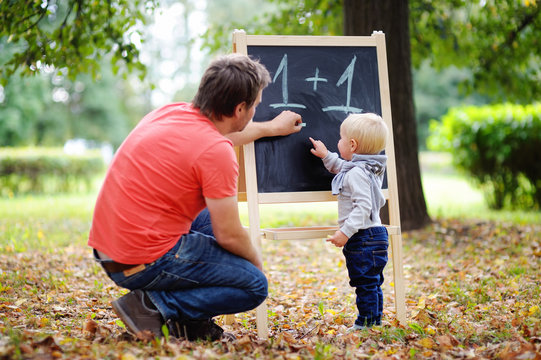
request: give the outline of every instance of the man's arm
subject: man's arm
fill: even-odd
[[[230,252],[243,258],[249,261],[262,271],[262,262],[260,254],[253,245],[247,232],[243,227],[239,218],[237,196],[227,197],[228,198],[217,199],[205,198],[206,204],[210,214],[212,227],[214,234],[219,245]]]
[[[283,136],[300,131],[302,127],[302,119],[300,115],[291,111],[287,110],[281,113],[272,120],[264,122],[256,122],[250,121],[243,131],[231,133],[226,135],[233,143],[236,146],[243,145],[251,142],[263,137],[276,136]]]

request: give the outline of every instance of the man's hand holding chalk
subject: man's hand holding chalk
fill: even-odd
[[[306,123],[303,123],[300,115],[294,112],[287,110],[285,110],[273,119],[272,123],[276,128],[274,134],[283,136],[288,135],[292,133],[299,132],[302,128],[306,126]]]

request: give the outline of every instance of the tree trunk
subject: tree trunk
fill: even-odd
[[[381,31],[385,32],[393,127],[401,223],[402,230],[408,230],[419,229],[430,222],[422,187],[418,154],[418,145],[414,112],[412,76],[411,71],[411,54],[409,32],[409,12],[408,1],[396,0],[344,0],[344,34],[350,36],[369,36],[374,31]]]

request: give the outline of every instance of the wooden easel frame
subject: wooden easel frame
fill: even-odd
[[[388,158],[387,163],[387,180],[388,188],[383,192],[388,203],[390,225],[386,225],[389,232],[393,266],[393,274],[396,317],[401,324],[406,325],[405,290],[402,257],[402,240],[400,226],[400,220],[393,134],[385,41],[385,35],[381,32],[375,32],[370,36],[357,36],[353,37],[339,36],[303,36],[247,35],[243,30],[236,30],[233,34],[233,52],[244,54],[248,54],[248,46],[346,46],[357,47],[361,46],[376,47],[379,79],[382,116],[390,131],[389,137],[385,151]],[[261,252],[261,235],[267,239],[313,239],[324,238],[336,231],[336,227],[283,228],[277,229],[260,229],[259,204],[266,204],[310,202],[337,201],[330,191],[268,193],[258,193],[256,166],[255,147],[253,142],[242,147],[238,152],[240,168],[239,189],[239,201],[247,201],[250,237],[256,248]],[[264,339],[268,338],[268,329],[267,306],[265,302],[256,309],[256,317],[258,336]]]

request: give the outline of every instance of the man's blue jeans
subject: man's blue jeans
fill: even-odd
[[[354,324],[361,326],[369,326],[381,324],[381,320],[383,307],[383,295],[381,287],[384,281],[383,270],[388,260],[388,234],[385,227],[381,226],[362,230],[353,235],[348,241],[342,250],[345,257],[351,286],[356,288],[356,303],[359,314]]]
[[[144,289],[165,320],[208,319],[216,315],[237,313],[250,310],[256,307],[266,299],[268,292],[267,280],[264,274],[250,262],[227,251],[218,245],[213,235],[208,210],[205,209],[195,220],[189,233],[182,236],[176,245],[160,258],[150,264],[142,271],[127,277],[121,272],[107,274],[118,285],[131,290]]]

